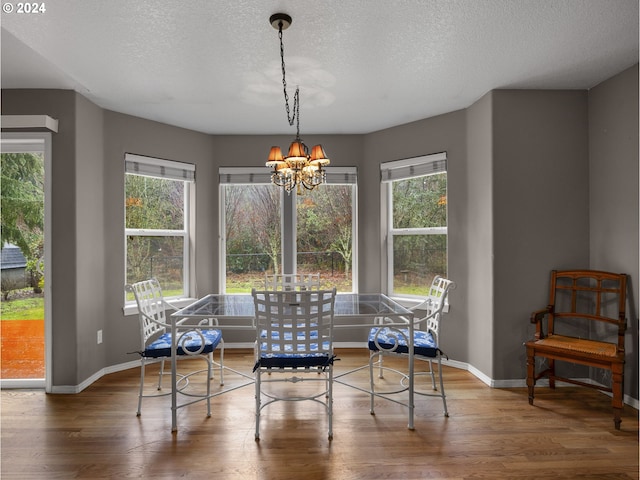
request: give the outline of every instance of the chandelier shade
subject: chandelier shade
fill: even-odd
[[[307,155],[305,151],[306,147],[301,141],[296,140],[291,143],[286,159],[286,161],[291,162],[307,161]]]
[[[279,146],[272,146],[269,155],[267,163],[267,166],[275,166],[279,164],[280,163],[284,163],[283,155]]]
[[[322,145],[315,145],[312,149],[310,157],[310,164],[320,166],[329,165],[330,161],[327,157]]]
[[[321,145],[315,145],[309,154],[309,148],[300,140],[299,111],[299,87],[295,90],[293,106],[293,115],[290,114],[289,101],[287,90],[282,32],[291,25],[292,19],[288,14],[276,13],[270,17],[269,22],[277,30],[279,35],[283,85],[286,111],[290,126],[296,121],[296,137],[290,146],[286,156],[283,156],[281,148],[273,145],[270,150],[266,166],[272,168],[271,180],[273,184],[284,188],[287,194],[296,189],[298,194],[302,194],[304,190],[312,190],[317,186],[326,181],[326,174],[322,167],[330,164],[330,161]]]

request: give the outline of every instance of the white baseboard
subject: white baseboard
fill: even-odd
[[[489,377],[471,365],[453,360],[449,360],[443,359],[441,364],[468,371],[484,383],[492,388],[522,388],[526,387],[526,379],[516,379],[494,380]],[[639,400],[628,395],[624,395],[623,400],[624,404],[628,405],[638,410],[640,405]],[[539,387],[549,387],[548,379],[542,379],[535,383]],[[556,381],[556,387],[565,387],[576,386],[573,384],[560,381]],[[598,384],[592,380],[586,378],[576,380],[587,383]],[[611,393],[605,392],[601,392],[610,397]]]
[[[491,388],[517,388],[526,387],[526,378],[514,379],[494,380],[470,364],[454,360],[443,359],[441,364],[467,371]],[[74,394],[80,392],[105,375],[133,368],[139,367],[140,362],[136,360],[104,368],[76,386],[52,386],[52,393],[61,394]],[[0,388],[44,388],[44,379],[31,381],[25,380],[0,380]],[[367,343],[361,342],[336,342],[334,345],[336,349],[345,348],[367,348]],[[225,343],[225,349],[253,349],[254,342]],[[625,394],[624,403],[636,409],[640,409],[640,401]],[[548,380],[544,379],[537,382],[537,386],[548,386]],[[558,381],[556,386],[572,386],[572,384]],[[579,379],[588,383],[595,383],[589,379]],[[29,386],[30,381],[33,386]],[[9,386],[14,384],[18,386]]]
[[[96,381],[105,375],[141,366],[139,360],[136,360],[104,368],[94,374],[78,385],[72,385],[52,386],[52,390],[51,393],[58,394],[74,394],[79,393]]]
[[[4,379],[0,380],[0,389],[45,389],[45,378],[42,379]]]

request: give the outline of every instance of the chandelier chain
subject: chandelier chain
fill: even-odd
[[[330,163],[321,144],[315,145],[311,150],[300,140],[300,113],[299,86],[297,86],[293,98],[293,106],[289,102],[290,98],[287,91],[286,66],[284,56],[283,30],[291,25],[291,18],[288,14],[278,13],[271,16],[269,21],[272,26],[278,30],[280,49],[282,77],[282,81],[288,124],[296,127],[296,139],[292,142],[285,156],[279,146],[271,146],[266,167],[272,167],[271,180],[273,184],[283,188],[288,194],[295,190],[300,196],[307,190],[312,190],[321,184],[326,182],[326,171],[322,168]]]
[[[282,73],[282,79],[285,102],[287,117],[290,126],[293,126],[295,120],[296,124],[296,138],[299,138],[299,123],[300,118],[299,111],[299,87],[297,87],[294,96],[293,109],[294,111],[292,116],[290,112],[289,99],[287,89],[286,72],[284,56],[283,33],[283,24],[281,20],[278,25],[278,33],[280,44],[281,65]]]

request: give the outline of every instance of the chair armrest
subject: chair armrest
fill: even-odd
[[[413,312],[422,311],[426,311],[431,306],[432,302],[432,298],[428,298],[413,306],[407,308]],[[418,318],[414,317],[414,325],[418,326],[424,322],[436,312],[432,312],[432,314],[424,316]]]
[[[167,310],[171,310],[174,312],[178,311],[181,308],[163,298],[162,299],[162,305],[165,309],[165,315],[167,315]],[[176,320],[175,323],[177,325],[181,325],[190,319],[187,317],[183,317],[181,318]],[[169,321],[166,326],[169,328],[171,327],[171,322]]]
[[[139,311],[139,315],[143,316],[146,320],[159,326],[167,328],[171,328],[171,324],[159,321],[151,317],[144,313],[145,312]]]
[[[168,301],[163,298],[162,299],[162,305],[166,308],[164,309],[172,310],[176,311],[180,309],[179,307]]]
[[[426,309],[432,302],[433,301],[429,298],[428,298],[415,305],[408,308],[408,309],[412,311],[421,310],[426,310]]]
[[[535,339],[538,340],[544,338],[544,333],[542,327],[542,322],[545,317],[552,312],[553,308],[550,304],[546,308],[534,311],[530,317],[530,323],[536,324],[536,328]]]

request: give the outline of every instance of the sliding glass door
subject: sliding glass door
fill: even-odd
[[[50,134],[32,133],[2,134],[1,147],[1,219],[2,225],[1,284],[1,380],[3,388],[12,387],[44,388],[50,365],[47,359],[47,341],[50,337],[48,281],[47,254],[49,248],[47,235],[48,166],[50,159]]]

